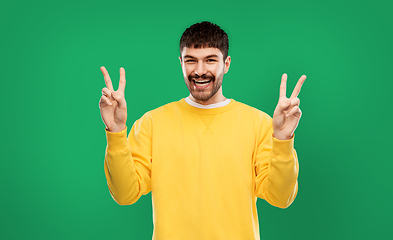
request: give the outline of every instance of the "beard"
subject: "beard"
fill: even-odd
[[[224,73],[224,70],[217,78],[212,74],[209,72],[200,76],[194,73],[191,73],[186,80],[187,86],[191,95],[193,96],[195,100],[204,102],[209,100],[211,98],[218,92],[221,87]],[[210,86],[206,89],[202,89],[194,88],[193,84],[191,83],[196,79],[211,80],[212,86]]]

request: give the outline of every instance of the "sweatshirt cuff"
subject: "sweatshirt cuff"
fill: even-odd
[[[107,131],[106,127],[105,129],[107,141],[107,150],[110,151],[115,151],[128,150],[129,146],[127,138],[127,126],[123,131],[114,133],[112,132]]]
[[[274,158],[278,160],[286,160],[293,159],[294,157],[294,134],[293,137],[291,139],[287,140],[280,140],[273,137],[272,156]]]

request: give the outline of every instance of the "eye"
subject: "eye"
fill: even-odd
[[[216,62],[216,60],[214,59],[208,59],[207,62]]]
[[[194,60],[190,59],[185,61],[187,63],[191,63],[196,61]]]

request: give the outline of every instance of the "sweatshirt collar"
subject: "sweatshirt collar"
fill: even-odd
[[[225,105],[207,109],[201,108],[191,105],[187,102],[186,101],[185,98],[182,99],[178,101],[181,106],[186,109],[194,113],[199,114],[217,114],[225,112],[231,109],[235,106],[237,102],[233,99],[228,99],[229,101],[230,102]]]
[[[228,105],[231,101],[231,99],[227,99],[223,101],[220,102],[207,105],[203,105],[196,102],[195,102],[188,97],[186,99],[185,97],[185,102],[186,102],[192,106],[203,109],[211,109],[221,107]]]

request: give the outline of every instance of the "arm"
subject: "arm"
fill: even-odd
[[[297,194],[298,186],[297,178],[298,176],[299,166],[296,152],[294,149],[294,132],[298,125],[302,113],[299,107],[300,102],[298,95],[307,76],[302,75],[295,87],[289,99],[286,96],[286,90],[287,74],[283,74],[280,87],[280,98],[273,115],[273,120],[269,117],[262,118],[261,124],[262,128],[259,132],[262,136],[258,137],[257,153],[255,166],[256,170],[256,196],[264,199],[272,205],[282,208],[287,208],[294,200]],[[262,129],[268,129],[264,133],[260,133]]]
[[[286,208],[290,206],[297,195],[298,185],[297,179],[299,170],[299,166],[296,152],[293,147],[294,141],[294,137],[288,140],[279,140],[273,137],[271,118],[262,126],[268,127],[268,131],[261,135],[258,142],[255,165],[255,171],[256,175],[255,184],[255,195],[260,198],[264,199],[271,205],[281,208]]]
[[[150,135],[147,129],[150,129],[147,124],[149,120],[146,113],[143,117],[135,122],[131,130],[127,140],[127,128],[121,132],[113,133],[106,130],[107,142],[108,144],[106,149],[104,166],[108,187],[112,197],[120,205],[129,205],[135,203],[141,196],[150,192],[151,188],[150,184],[151,180],[151,140]]]
[[[120,78],[118,91],[114,91],[112,83],[106,68],[102,66],[101,70],[104,76],[106,87],[102,89],[102,94],[99,104],[102,119],[106,126],[107,147],[105,155],[104,169],[109,190],[113,198],[118,204],[123,205],[133,204],[140,198],[142,194],[147,194],[150,190],[151,154],[151,140],[149,132],[151,120],[146,113],[143,117],[135,122],[127,140],[127,129],[126,125],[127,113],[127,106],[124,93],[126,81],[124,68],[120,68]]]

